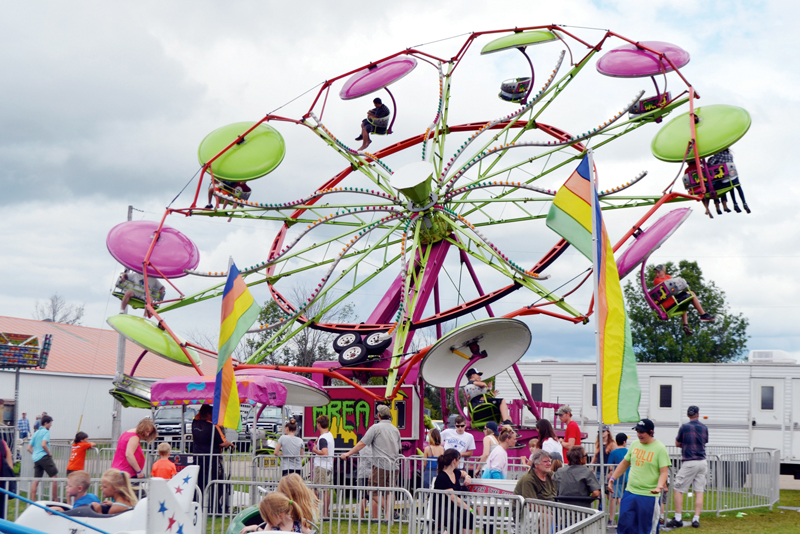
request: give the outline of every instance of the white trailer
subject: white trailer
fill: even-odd
[[[686,410],[691,404],[700,407],[701,421],[709,427],[709,444],[718,446],[779,449],[781,453],[782,473],[789,474],[800,473],[800,365],[781,351],[751,351],[748,362],[711,364],[699,363],[638,363],[637,368],[642,395],[639,410],[640,416],[655,421],[657,439],[668,445],[673,445],[680,425],[688,421]],[[571,363],[547,360],[536,362],[519,362],[520,370],[535,400],[569,404],[573,411],[573,418],[590,437],[588,441],[594,442],[597,429],[596,390],[596,368],[593,362],[579,362]],[[497,388],[503,397],[510,399],[520,398],[515,378],[505,372],[497,377]],[[632,423],[614,424],[613,433],[624,432],[633,438]],[[554,421],[553,409],[544,409],[543,416]],[[535,424],[533,416],[526,412],[525,425]]]

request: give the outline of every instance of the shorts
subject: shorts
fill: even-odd
[[[370,486],[375,487],[395,487],[395,472],[391,470],[384,470],[374,466],[372,468],[372,474],[370,478]]]
[[[42,478],[45,471],[52,479],[58,474],[58,470],[53,460],[52,456],[47,455],[37,460],[34,464],[34,478]]]
[[[323,467],[314,467],[312,473],[312,483],[315,484],[329,485],[333,482],[332,471]]]
[[[622,498],[627,482],[627,477],[623,477],[623,480],[618,480],[614,482],[614,487],[613,498],[619,499]]]
[[[485,469],[482,474],[481,479],[505,479],[502,472],[498,469]]]
[[[481,405],[486,403],[491,404],[495,406],[499,409],[504,399],[502,398],[497,398],[491,397],[484,399],[483,395],[476,397],[470,401],[470,402],[473,407]]]
[[[300,469],[289,469],[287,470],[283,470],[282,472],[282,476],[286,476],[290,474],[297,474],[301,476],[302,476],[302,470]]]
[[[676,477],[673,489],[681,493],[687,493],[691,486],[696,494],[704,492],[708,471],[708,467],[707,460],[684,461]]]
[[[657,504],[657,498],[655,495],[651,496],[644,496],[625,491],[620,504],[618,522],[619,526],[617,532],[621,534],[632,534],[658,532],[657,531],[660,514],[660,508]]]

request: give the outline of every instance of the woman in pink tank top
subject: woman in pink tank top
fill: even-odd
[[[145,458],[144,454],[140,446],[141,441],[152,442],[157,436],[157,432],[151,419],[145,418],[140,421],[135,429],[128,430],[121,435],[118,441],[111,467],[128,473],[131,478],[144,478]]]

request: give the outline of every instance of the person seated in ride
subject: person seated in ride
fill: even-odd
[[[362,133],[354,140],[358,141],[362,141],[362,146],[357,150],[362,151],[368,147],[371,143],[368,133],[375,132],[377,127],[373,124],[372,120],[388,117],[391,113],[390,109],[384,104],[382,102],[380,98],[376,98],[372,101],[375,107],[367,112],[367,118],[363,120],[361,125]]]
[[[699,317],[700,321],[707,322],[713,322],[716,318],[705,312],[696,295],[690,290],[690,289],[688,290],[692,297],[692,304],[700,315]],[[666,267],[662,264],[655,265],[655,277],[653,283],[655,287],[668,280],[672,279],[672,277],[666,273]],[[688,324],[688,312],[682,314],[683,328],[685,335],[690,336],[694,334]]]
[[[730,192],[734,210],[738,213],[742,213],[738,205],[736,199],[735,191],[738,191],[740,197],[745,211],[749,214],[751,211],[747,205],[743,191],[737,176],[730,181],[734,189]],[[717,166],[722,164],[733,163],[733,155],[729,148],[728,148],[708,158],[707,163],[709,167]],[[724,211],[730,213],[730,211],[727,206],[727,193],[722,193],[718,199],[715,199],[716,212],[721,215],[722,213],[719,206],[719,201],[721,200]]]
[[[105,471],[101,478],[101,486],[105,499],[102,503],[92,503],[91,506],[95,512],[103,514],[117,514],[131,509],[137,504],[138,500],[132,488],[128,474],[117,469],[112,468]]]
[[[249,200],[251,189],[246,182],[238,182],[223,180],[216,180],[216,184],[221,191],[235,197],[240,198],[243,200]],[[208,193],[208,204],[204,207],[207,209],[212,209],[213,207],[212,201],[215,185],[214,181],[212,181],[209,186]],[[229,201],[225,200],[222,207],[223,211],[227,206]],[[239,193],[235,190],[239,188],[241,192]],[[217,206],[219,205],[219,201],[217,201]]]
[[[146,292],[144,286],[144,275],[134,272],[129,272],[125,271],[120,276],[116,286],[120,286],[123,282],[128,281],[137,286],[133,289],[127,289],[123,296],[121,306],[121,312],[125,311],[131,298],[136,298],[142,301],[146,301]],[[165,294],[165,288],[154,276],[148,276],[148,289],[158,291],[158,297],[153,303],[163,301]],[[146,316],[150,316],[149,312],[146,312]]]
[[[470,368],[466,374],[469,381],[464,390],[469,399],[470,404],[473,408],[479,405],[486,403],[492,404],[499,409],[501,416],[503,425],[512,425],[509,409],[504,399],[493,397],[498,393],[495,391],[491,392],[488,388],[487,384],[480,380],[482,373],[477,372],[475,368]]]

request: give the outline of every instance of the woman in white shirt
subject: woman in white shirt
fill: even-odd
[[[538,434],[538,440],[536,448],[544,450],[549,453],[556,453],[560,455],[563,461],[564,454],[563,447],[560,443],[558,438],[552,425],[547,419],[542,418],[537,421],[536,427]]]
[[[507,479],[508,459],[507,450],[515,445],[517,436],[513,429],[509,426],[504,426],[500,432],[498,439],[498,445],[489,455],[481,478],[486,479]]]

